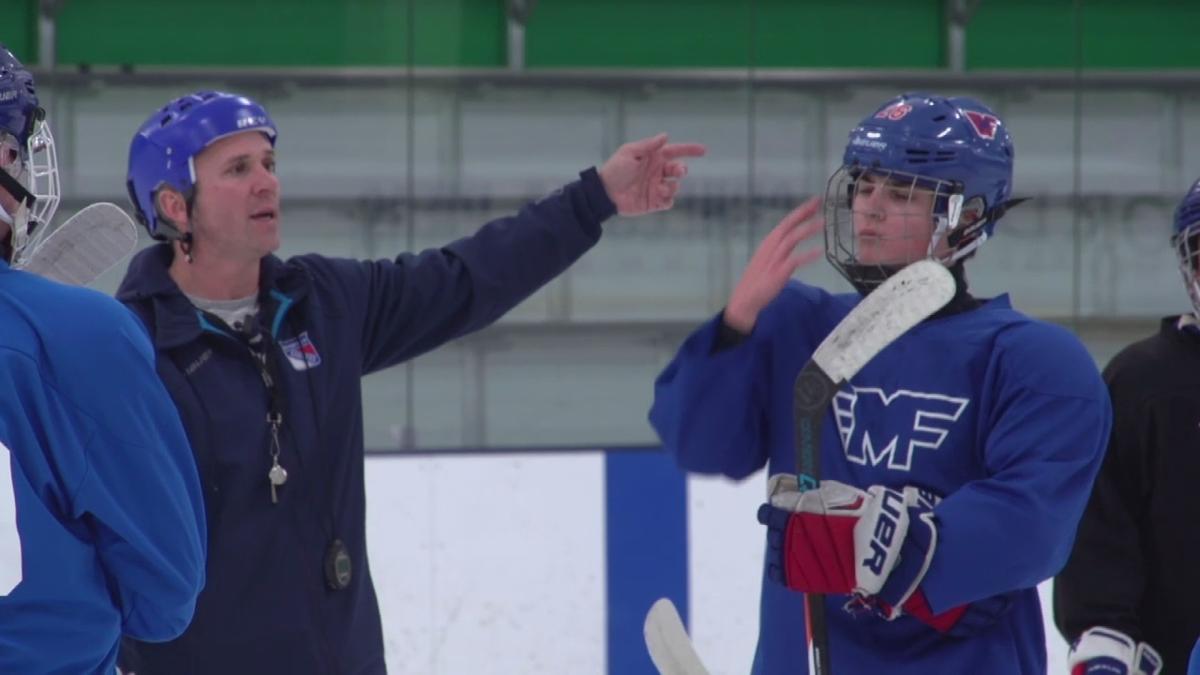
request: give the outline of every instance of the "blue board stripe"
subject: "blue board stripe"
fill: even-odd
[[[607,672],[611,675],[655,675],[656,671],[645,649],[643,635],[643,620],[651,604],[660,597],[672,598],[686,622],[688,617],[687,502],[685,474],[676,467],[673,459],[659,448],[647,448],[637,451],[605,452],[605,503],[607,602]]]

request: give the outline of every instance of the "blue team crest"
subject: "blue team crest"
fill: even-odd
[[[919,450],[937,450],[942,445],[971,399],[902,389],[886,393],[881,388],[852,387],[838,392],[834,401],[834,409],[839,433],[847,459],[855,464],[885,467],[892,470],[911,471],[914,457]]]
[[[319,366],[322,361],[321,357],[316,347],[310,339],[306,331],[300,333],[298,337],[280,341],[279,346],[294,369],[300,371]]]

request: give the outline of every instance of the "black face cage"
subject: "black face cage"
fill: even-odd
[[[831,176],[825,193],[825,252],[827,260],[853,285],[862,292],[868,292],[898,270],[917,260],[933,257],[943,239],[951,242],[952,250],[936,258],[948,264],[959,258],[952,249],[956,239],[953,235],[962,214],[961,184],[955,182],[910,173],[850,165],[842,167]],[[878,199],[872,199],[875,190],[885,191]],[[887,209],[887,223],[884,227],[884,209]],[[880,256],[882,251],[891,251],[890,255]]]

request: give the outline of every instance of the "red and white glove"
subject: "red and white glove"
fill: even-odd
[[[795,591],[829,594],[852,594],[891,621],[904,611],[945,633],[960,619],[966,608],[962,606],[935,616],[919,588],[937,546],[937,527],[933,512],[937,497],[913,487],[898,490],[876,485],[864,490],[836,481],[823,481],[818,489],[800,492],[794,475],[778,474],[769,479],[769,502],[759,508],[758,521],[768,526],[768,575]]]
[[[1103,626],[1095,626],[1083,632],[1072,645],[1068,657],[1068,664],[1070,675],[1158,675],[1162,669],[1162,659],[1156,650],[1147,643],[1136,641],[1121,631]]]

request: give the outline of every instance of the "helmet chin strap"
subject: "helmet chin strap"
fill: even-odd
[[[5,190],[16,199],[31,209],[36,200],[35,196],[10,172],[11,169],[0,167],[0,188]],[[18,167],[17,170],[23,174],[24,168]]]
[[[3,247],[3,258],[11,262],[12,257],[17,253],[12,247],[12,242],[18,242],[17,232],[26,232],[29,222],[30,210],[35,201],[34,196],[15,178],[5,170],[0,169],[0,189],[4,189],[11,195],[18,200],[18,206],[14,215],[10,212],[0,203],[0,220],[9,225],[10,230],[9,245]]]

